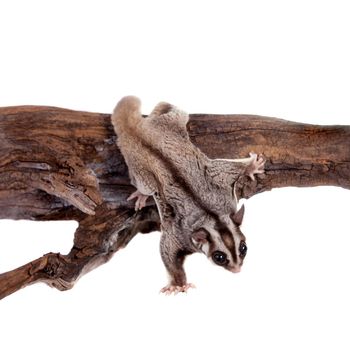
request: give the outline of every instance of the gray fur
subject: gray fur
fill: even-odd
[[[186,255],[196,252],[205,252],[210,259],[213,252],[222,248],[228,253],[230,262],[223,267],[234,272],[238,272],[244,257],[238,257],[238,243],[245,240],[233,218],[237,212],[237,203],[233,192],[234,184],[240,176],[246,175],[254,179],[254,174],[263,172],[264,161],[253,154],[247,159],[231,161],[220,159],[210,159],[191,143],[187,131],[188,114],[167,103],[159,103],[147,118],[142,118],[139,99],[130,96],[122,99],[118,104],[112,116],[112,121],[118,137],[118,145],[127,163],[132,182],[138,190],[131,198],[137,197],[141,194],[154,196],[160,213],[162,234],[160,246],[161,257],[170,276],[170,284],[162,290],[167,292],[188,290],[183,264]],[[142,207],[139,200],[137,208]]]

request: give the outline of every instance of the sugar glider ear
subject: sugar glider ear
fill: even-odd
[[[242,205],[240,209],[237,212],[232,215],[231,214],[231,218],[236,225],[240,226],[242,223],[244,215],[245,209],[244,205]]]
[[[204,229],[200,229],[192,233],[192,237],[193,241],[199,244],[203,244],[208,243],[208,239],[209,233]]]

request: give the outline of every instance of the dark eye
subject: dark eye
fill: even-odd
[[[222,265],[226,265],[228,263],[227,256],[224,252],[219,251],[215,251],[212,255],[212,258],[215,263],[222,266]]]
[[[246,243],[243,241],[241,241],[240,244],[239,248],[240,256],[241,258],[245,257],[245,256],[247,253],[248,248],[247,247]]]

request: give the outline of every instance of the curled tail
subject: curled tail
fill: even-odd
[[[134,96],[126,96],[121,99],[116,106],[113,113],[111,117],[112,124],[117,135],[119,136],[125,133],[137,132],[138,126],[143,120],[141,112],[141,103],[140,99]]]

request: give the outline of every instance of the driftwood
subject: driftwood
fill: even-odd
[[[74,244],[69,254],[50,253],[10,272],[0,273],[0,299],[30,284],[42,281],[62,291],[71,288],[79,277],[96,267],[108,261],[118,249],[125,247],[138,232],[147,233],[159,229],[159,218],[155,205],[150,201],[142,211],[135,213],[132,203],[125,201],[134,189],[129,182],[126,165],[115,143],[116,137],[110,122],[110,115],[75,111],[51,107],[22,107],[0,108],[0,218],[38,220],[76,220],[80,223],[75,235]],[[188,129],[192,142],[211,158],[233,158],[246,157],[250,151],[263,154],[267,158],[265,174],[258,176],[255,182],[241,180],[238,187],[238,197],[248,198],[255,194],[274,188],[290,186],[304,187],[308,186],[331,185],[350,189],[350,126],[320,126],[295,123],[274,118],[246,115],[191,115]]]

